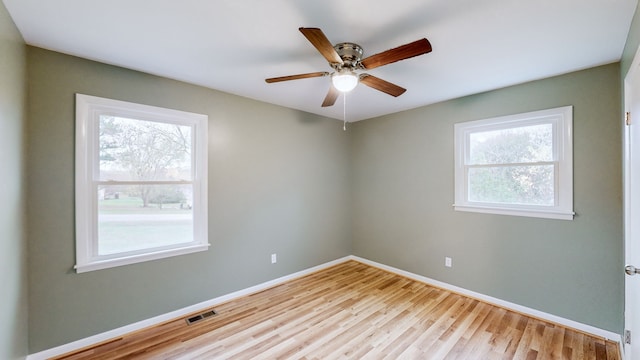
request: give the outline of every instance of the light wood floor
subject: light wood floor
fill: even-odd
[[[618,344],[547,322],[535,319],[353,261],[349,261],[258,293],[215,306],[216,315],[190,325],[182,318],[119,338],[55,359],[338,359],[596,359],[619,359]]]

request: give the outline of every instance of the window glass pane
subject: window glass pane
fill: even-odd
[[[106,255],[181,244],[193,242],[192,185],[119,185],[117,186],[99,186],[98,191],[98,255]]]
[[[132,181],[191,180],[191,148],[192,128],[187,126],[101,115],[99,121],[99,135],[100,181]]]
[[[475,202],[531,205],[554,206],[554,165],[543,165],[541,166],[506,166],[473,168],[469,168],[469,201]]]
[[[553,161],[553,129],[552,124],[541,124],[537,125],[489,131],[471,133],[469,136],[469,164],[492,164],[523,163],[549,161]]]

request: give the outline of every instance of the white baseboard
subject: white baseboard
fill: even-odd
[[[105,332],[36,353],[28,355],[26,360],[44,360],[80,349],[95,344],[125,335],[132,332],[152,326],[199,311],[203,309],[212,307],[222,303],[258,292],[308,274],[348,261],[352,258],[349,256],[332,261],[288,275],[212,299],[164,314]]]
[[[608,331],[526,307],[435,280],[359,257],[351,255],[288,275],[238,291],[151,318],[118,328],[33,354],[28,355],[26,360],[44,360],[67,353],[124,335],[205,309],[238,298],[249,295],[329,267],[348,261],[353,260],[391,272],[421,282],[448,290],[511,310],[582,331],[599,337],[608,339],[622,344],[621,335]]]
[[[441,288],[463,295],[527,315],[578,330],[598,337],[605,338],[612,341],[621,343],[621,334],[616,333],[554,315],[513,303],[489,296],[449,284],[379,263],[366,259],[355,256],[350,256],[351,259],[372,266],[418,281]]]

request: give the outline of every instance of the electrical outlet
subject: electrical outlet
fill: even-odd
[[[452,258],[450,257],[445,257],[445,267],[452,267]]]
[[[277,263],[277,254],[271,254],[271,263],[273,264]]]

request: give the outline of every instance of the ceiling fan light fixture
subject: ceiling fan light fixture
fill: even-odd
[[[357,86],[358,82],[358,76],[351,70],[344,69],[336,72],[332,75],[332,84],[338,91],[343,92],[348,92],[352,90]]]

